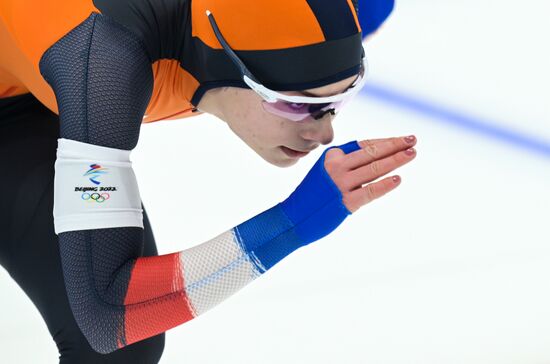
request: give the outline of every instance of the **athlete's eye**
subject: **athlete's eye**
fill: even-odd
[[[295,110],[302,110],[305,106],[307,104],[303,103],[286,103],[286,104],[290,109]]]

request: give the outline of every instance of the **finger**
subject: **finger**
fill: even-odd
[[[411,161],[416,157],[416,151],[413,147],[404,151],[402,151],[385,158],[376,161],[351,171],[348,171],[346,177],[346,187],[352,189],[375,180],[385,175]],[[413,154],[408,154],[410,150]]]
[[[370,184],[347,193],[343,195],[343,202],[349,211],[353,213],[363,206],[378,198],[383,196],[397,187],[401,182],[401,178],[398,176],[392,176]]]
[[[413,135],[413,140],[409,142],[403,137],[363,140],[358,142],[361,148],[358,150],[349,154],[345,158],[344,167],[350,170],[352,170],[368,164],[374,161],[396,153],[400,151],[411,147],[416,144],[416,139]]]

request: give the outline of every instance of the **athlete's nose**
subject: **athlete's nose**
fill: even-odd
[[[334,137],[334,131],[332,126],[332,122],[335,116],[327,112],[321,119],[317,120],[312,120],[308,128],[304,129],[301,134],[301,137],[307,140],[312,141],[325,145],[329,144],[333,141]]]

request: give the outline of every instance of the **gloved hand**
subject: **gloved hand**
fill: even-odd
[[[399,185],[401,179],[397,176],[389,177],[375,183],[363,186],[413,159],[416,153],[408,154],[402,150],[412,147],[417,142],[415,138],[409,143],[403,138],[390,138],[374,140],[354,141],[338,146],[331,147],[326,149],[303,180],[288,198],[270,209],[240,225],[236,229],[243,243],[243,249],[252,257],[260,272],[266,271],[297,248],[311,243],[329,234],[343,222],[346,217],[371,201],[382,196]]]

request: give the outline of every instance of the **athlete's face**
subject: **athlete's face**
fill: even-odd
[[[267,112],[261,105],[262,98],[252,90],[248,89],[232,87],[224,87],[208,90],[202,98],[198,106],[199,110],[212,114],[227,123],[231,130],[267,162],[280,167],[288,167],[297,163],[300,155],[291,151],[308,152],[320,146],[331,143],[334,137],[332,122],[335,116],[329,113],[325,114],[323,118],[316,120],[310,117],[300,122],[295,122]],[[343,92],[353,83],[357,76],[353,76],[348,78],[322,87],[299,91],[286,91],[281,93],[291,95],[326,96],[334,95]]]

